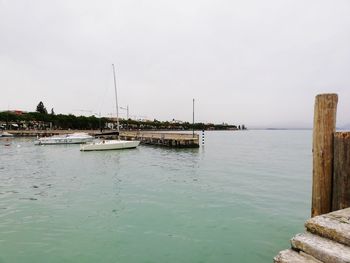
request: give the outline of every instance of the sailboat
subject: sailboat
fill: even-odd
[[[83,151],[90,151],[109,150],[114,150],[127,149],[136,148],[140,143],[141,142],[136,140],[134,141],[120,140],[119,137],[120,130],[119,127],[119,119],[118,102],[116,82],[115,69],[114,64],[112,64],[114,81],[115,95],[116,106],[117,120],[117,133],[118,139],[116,140],[103,140],[98,142],[94,142],[83,145],[80,145],[80,150]]]

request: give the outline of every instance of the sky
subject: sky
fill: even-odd
[[[129,106],[131,118],[192,121],[192,100],[195,99],[195,122],[244,124],[249,127],[272,127],[303,128],[312,127],[315,95],[322,93],[337,93],[339,97],[337,120],[337,126],[350,125],[350,0],[324,0],[198,0],[101,0],[97,1],[77,0],[0,0],[0,110],[18,110],[33,111],[41,100],[49,111],[53,108],[56,113],[83,115],[100,114],[106,116],[116,115],[112,63],[116,66],[118,101],[121,107]],[[126,111],[120,108],[120,117],[126,117]]]

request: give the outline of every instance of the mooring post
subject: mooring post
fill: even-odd
[[[194,139],[194,106],[195,100],[193,97],[193,116],[192,129],[192,136]]]
[[[334,161],[333,182],[332,205],[332,211],[333,211],[350,207],[350,132],[336,132],[334,135]]]
[[[332,204],[332,187],[333,165],[333,136],[336,126],[336,113],[338,98],[337,94],[322,94],[316,96],[314,111],[313,145],[313,174],[312,197],[312,204],[311,215],[312,217],[331,212]]]
[[[203,132],[205,132],[203,128],[202,133],[202,145],[204,145],[205,139],[205,133]]]

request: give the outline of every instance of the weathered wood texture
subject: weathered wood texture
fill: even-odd
[[[336,132],[334,135],[334,157],[333,180],[332,205],[332,211],[334,211],[350,207],[350,132]]]
[[[327,214],[319,216],[314,217],[308,220],[305,224],[306,229],[310,232],[326,238],[330,239],[348,246],[350,246],[350,208],[340,210]]]
[[[335,132],[336,122],[336,113],[338,98],[337,94],[324,94],[316,96],[314,112],[313,146],[313,175],[312,198],[312,208],[311,215],[314,216],[327,213],[331,211],[332,203],[332,196],[331,198],[332,188],[333,162],[333,133]]]
[[[344,245],[328,239],[307,232],[305,233],[296,235],[291,241],[292,246],[294,249],[302,251],[309,255],[310,255],[319,260],[326,263],[350,263],[350,247]]]
[[[313,257],[303,253],[304,252],[298,252],[294,250],[290,249],[288,249],[280,252],[279,253],[274,259],[274,263],[322,263],[322,262],[314,258]]]

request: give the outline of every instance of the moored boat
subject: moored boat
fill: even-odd
[[[115,95],[116,108],[117,118],[117,132],[113,131],[113,134],[116,134],[118,138],[117,140],[104,140],[99,142],[95,142],[84,145],[81,145],[80,150],[83,151],[93,151],[112,150],[116,150],[127,149],[136,148],[140,143],[140,141],[132,141],[120,140],[119,137],[120,130],[119,129],[119,121],[118,106],[117,91],[116,82],[115,69],[114,64],[112,64],[114,81]]]
[[[7,132],[1,132],[0,135],[0,137],[14,137],[14,135]]]
[[[46,137],[40,138],[36,141],[35,142],[36,145],[45,145],[64,144],[81,144],[93,141],[94,137],[89,135],[86,133],[71,133],[73,134],[59,135],[55,135],[50,137]]]
[[[116,150],[127,149],[136,148],[140,143],[140,141],[135,141],[117,140],[105,140],[98,142],[94,142],[86,144],[80,146],[80,150],[83,151],[92,151],[111,150]]]

